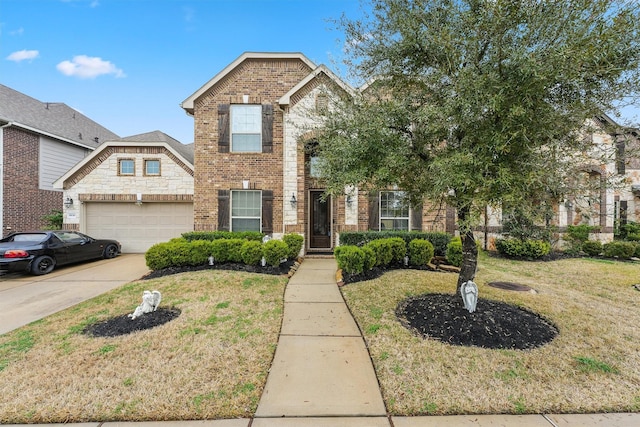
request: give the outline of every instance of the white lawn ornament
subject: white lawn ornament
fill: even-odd
[[[143,315],[157,310],[161,300],[161,293],[155,289],[153,292],[145,290],[142,297],[142,304],[135,309],[134,313],[128,315],[133,320]]]
[[[464,304],[465,308],[471,313],[475,312],[478,296],[478,288],[476,284],[472,281],[467,281],[461,286],[460,291]]]

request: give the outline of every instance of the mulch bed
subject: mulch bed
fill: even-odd
[[[186,272],[190,272],[206,270],[224,270],[239,271],[275,275],[279,275],[288,274],[288,273],[295,262],[295,260],[289,260],[289,261],[282,263],[277,267],[268,266],[249,265],[241,263],[217,263],[213,265],[204,264],[204,265],[191,266],[171,267],[163,269],[155,270],[142,277],[141,279],[145,280],[162,277],[169,275]]]
[[[460,296],[445,294],[428,294],[407,299],[400,303],[396,310],[396,315],[402,324],[422,337],[436,339],[448,344],[464,346],[472,346],[495,349],[510,349],[527,350],[541,346],[553,340],[558,334],[558,329],[548,321],[536,314],[519,307],[496,301],[479,298],[475,313],[469,313],[464,307]]]
[[[174,307],[170,308],[159,308],[153,312],[144,314],[136,319],[131,319],[128,314],[115,317],[87,326],[83,331],[84,334],[95,337],[113,337],[127,334],[138,331],[149,329],[166,323],[178,317],[181,313],[180,309]]]

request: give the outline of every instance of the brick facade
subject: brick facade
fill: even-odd
[[[15,127],[8,127],[3,130],[3,205],[3,235],[16,231],[34,230],[46,228],[47,222],[41,218],[55,210],[62,210],[63,202],[63,192],[39,189],[39,147],[40,143],[38,135]]]
[[[194,229],[199,230],[215,230],[220,228],[220,222],[228,222],[227,213],[219,213],[228,210],[228,191],[250,189],[273,192],[272,229],[274,237],[294,232],[308,236],[310,228],[310,191],[323,190],[322,182],[309,176],[309,157],[305,150],[305,142],[313,141],[313,126],[323,119],[315,113],[317,98],[327,91],[344,90],[323,66],[315,68],[306,58],[296,54],[245,54],[183,103],[183,107],[195,117]],[[270,152],[254,153],[234,153],[226,148],[224,124],[220,111],[227,111],[227,105],[248,104],[269,105],[273,107],[273,144]],[[354,190],[349,204],[344,196],[332,197],[330,201],[331,231],[331,247],[335,246],[340,233],[346,231],[360,231],[369,229],[369,199],[366,193]],[[425,205],[418,228],[427,231],[445,231],[445,212]],[[309,250],[309,242],[306,238],[305,248]],[[293,195],[297,202],[290,203]]]
[[[296,59],[248,59],[227,75],[205,94],[197,100],[194,108],[195,130],[194,224],[195,230],[213,230],[218,228],[218,190],[228,190],[243,189],[243,182],[248,181],[250,189],[273,191],[273,232],[278,234],[283,232],[282,206],[286,197],[283,192],[283,112],[279,108],[276,101],[312,71],[306,63]],[[220,105],[237,104],[245,104],[245,97],[248,104],[273,105],[273,148],[271,153],[221,153],[218,146],[218,109]]]

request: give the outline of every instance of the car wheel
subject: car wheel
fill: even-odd
[[[55,265],[55,261],[52,257],[44,255],[36,258],[31,265],[31,273],[35,275],[42,275],[50,273],[54,269]]]
[[[108,259],[110,259],[116,257],[118,253],[118,249],[116,245],[114,244],[110,244],[105,247],[103,254],[103,258]]]

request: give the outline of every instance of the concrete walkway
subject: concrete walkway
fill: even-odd
[[[483,415],[408,417],[395,417],[387,416],[377,379],[363,338],[344,301],[335,281],[336,264],[334,259],[310,259],[304,261],[287,286],[282,330],[266,386],[253,419],[159,422],[115,422],[74,424],[79,427],[322,427],[499,427],[640,427],[640,414],[619,413],[615,414],[539,415]]]

